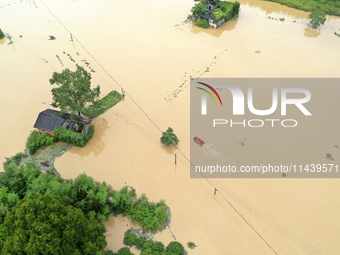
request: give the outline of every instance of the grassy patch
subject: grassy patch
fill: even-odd
[[[293,8],[311,12],[314,11],[322,11],[329,15],[333,15],[340,16],[340,1],[330,1],[320,0],[322,1],[316,0],[265,0],[267,1],[276,2]]]
[[[82,113],[90,118],[95,118],[109,109],[119,102],[125,97],[116,91],[111,91],[111,92],[101,99],[97,101],[92,105],[86,108]]]

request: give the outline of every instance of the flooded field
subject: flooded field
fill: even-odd
[[[339,77],[340,63],[340,39],[333,34],[340,30],[340,18],[330,16],[319,31],[308,27],[308,13],[296,10],[277,4],[255,0],[241,1],[241,11],[238,19],[224,24],[217,30],[204,30],[185,21],[194,2],[189,0],[162,1],[70,0],[21,0],[0,0],[0,28],[11,35],[14,43],[10,45],[8,39],[0,40],[1,72],[0,98],[1,118],[0,158],[3,159],[23,150],[26,139],[35,122],[39,112],[51,107],[50,79],[54,71],[60,72],[64,68],[75,69],[77,64],[93,69],[93,86],[100,84],[103,96],[114,89],[120,92],[122,86],[129,96],[117,105],[95,120],[96,131],[94,136],[84,148],[72,148],[54,163],[62,178],[73,178],[84,172],[101,182],[105,181],[117,190],[126,185],[134,187],[140,196],[144,192],[151,201],[165,199],[172,212],[170,228],[154,236],[166,245],[175,239],[183,244],[192,241],[199,246],[188,253],[201,255],[214,254],[285,254],[338,254],[340,250],[338,239],[340,226],[340,182],[336,179],[217,179],[209,181],[222,192],[214,197],[214,188],[205,180],[190,179],[189,163],[183,155],[178,152],[177,165],[173,164],[176,148],[165,148],[160,143],[161,132],[171,126],[179,139],[179,149],[189,158],[190,140],[189,91],[190,77]],[[112,218],[106,223],[108,248],[116,251],[123,246],[122,240],[124,231],[131,225],[126,218]],[[334,144],[340,145],[340,134],[334,134]],[[240,212],[244,219],[240,217],[225,199]],[[334,149],[333,155],[339,159],[340,153]],[[49,40],[49,35],[54,35],[57,40]],[[257,234],[245,221],[251,223]],[[144,116],[139,107],[149,116]],[[92,59],[88,52],[97,60]]]

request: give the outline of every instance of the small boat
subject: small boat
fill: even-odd
[[[196,136],[193,138],[194,143],[195,142],[201,147],[206,143],[201,139]]]

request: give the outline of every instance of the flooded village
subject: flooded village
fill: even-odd
[[[171,219],[164,230],[152,233],[152,240],[162,242],[166,247],[170,242],[179,241],[189,255],[266,254],[338,254],[340,250],[338,239],[340,224],[340,187],[338,179],[213,179],[207,180],[190,178],[190,78],[266,78],[338,78],[340,67],[340,38],[334,33],[340,33],[340,17],[328,15],[326,22],[317,29],[308,26],[310,13],[267,1],[240,0],[240,11],[237,17],[214,28],[203,29],[187,19],[195,1],[152,1],[58,0],[1,0],[0,5],[0,28],[11,37],[12,42],[6,37],[0,40],[1,72],[0,100],[1,120],[0,157],[2,161],[24,150],[27,138],[33,129],[39,114],[53,107],[50,81],[53,72],[60,72],[67,68],[74,72],[81,65],[91,74],[92,88],[100,84],[101,98],[114,90],[125,95],[124,99],[96,118],[82,122],[84,133],[91,123],[95,128],[93,136],[84,147],[68,147],[54,159],[54,168],[63,179],[73,179],[84,173],[100,183],[104,182],[117,191],[128,185],[140,198],[144,192],[150,202],[165,201],[171,212]],[[124,233],[129,229],[141,229],[141,225],[120,214],[105,221],[107,249],[116,252],[123,247]],[[161,133],[171,126],[179,139],[178,145],[168,147],[160,142]],[[340,104],[340,87],[332,113],[336,119]],[[256,138],[247,137],[245,149],[256,147]],[[331,152],[335,163],[340,159],[340,149],[333,147]],[[340,134],[334,132],[334,145],[340,145]],[[232,146],[239,147],[239,141],[230,137]],[[133,254],[142,254],[135,246],[130,249]],[[187,242],[194,242],[196,247],[190,250]],[[214,195],[214,186],[221,192]],[[314,148],[324,154],[323,148]],[[46,126],[35,126],[42,129]]]

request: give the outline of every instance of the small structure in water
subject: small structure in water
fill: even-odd
[[[55,128],[61,127],[72,130],[79,133],[83,130],[88,131],[91,125],[92,120],[81,117],[77,117],[74,119],[71,118],[71,114],[66,113],[62,114],[58,111],[50,109],[46,109],[45,111],[40,112],[36,121],[34,125],[34,128],[38,129],[39,133],[46,133],[52,136],[54,136],[53,132]]]
[[[201,27],[206,28],[210,27],[217,28],[237,15],[238,15],[240,8],[240,3],[236,1],[232,2],[217,0],[200,0],[200,3],[195,4],[195,5],[192,9],[192,15],[189,15],[188,18],[197,22],[196,25]],[[202,14],[202,8],[206,9]]]
[[[225,22],[225,19],[223,18],[217,21],[217,19],[213,12],[217,7],[218,9],[218,2],[219,4],[220,0],[207,0],[206,4],[204,5],[207,7],[208,11],[200,16],[201,18],[209,21],[209,26],[212,27],[217,28]]]
[[[201,147],[206,143],[201,139],[196,136],[193,138],[194,143],[195,142]]]

